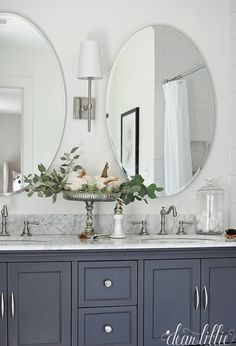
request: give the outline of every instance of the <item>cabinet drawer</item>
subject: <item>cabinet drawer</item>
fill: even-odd
[[[79,306],[82,307],[110,306],[133,305],[137,305],[137,263],[134,261],[115,261],[111,262],[107,261],[105,262],[82,262],[78,264],[78,296]]]
[[[111,308],[99,308],[79,309],[78,327],[79,339],[79,345],[88,346],[94,345],[98,346],[102,345],[123,346],[137,346],[137,316],[136,307],[113,307]]]

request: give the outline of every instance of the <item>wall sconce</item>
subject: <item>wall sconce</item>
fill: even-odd
[[[77,78],[89,81],[88,82],[88,96],[87,105],[84,105],[82,101],[80,103],[80,113],[86,111],[88,115],[88,132],[92,131],[91,130],[91,109],[95,106],[95,102],[92,103],[91,94],[92,80],[98,79],[102,79],[102,73],[101,58],[100,53],[99,46],[97,42],[92,40],[81,41],[80,46],[79,61]]]

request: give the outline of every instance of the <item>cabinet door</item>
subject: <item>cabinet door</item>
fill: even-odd
[[[201,318],[202,324],[201,329],[208,323],[211,331],[215,325],[223,324],[223,328],[222,332],[226,335],[230,329],[236,332],[236,302],[235,298],[236,286],[236,258],[212,259],[202,261],[202,301]],[[228,342],[236,341],[235,337],[232,333],[229,337]]]
[[[9,318],[8,327],[8,332],[9,346],[71,346],[71,267],[70,263],[62,263],[64,262],[52,263],[17,263],[9,264],[8,269],[8,287],[9,301],[8,314]]]
[[[145,262],[144,287],[144,346],[153,346],[166,345],[167,340],[167,336],[175,332],[177,327],[181,322],[182,328],[178,334],[182,334],[184,328],[187,335],[189,330],[195,333],[199,333],[200,327],[200,309],[198,296],[200,280],[200,260],[156,260]]]
[[[7,346],[7,307],[6,309],[7,303],[7,295],[6,268],[6,264],[0,264],[0,345],[3,346]]]

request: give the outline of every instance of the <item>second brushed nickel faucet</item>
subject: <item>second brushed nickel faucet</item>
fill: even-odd
[[[165,217],[166,219],[166,215],[170,214],[172,211],[173,217],[177,217],[177,211],[175,206],[173,205],[171,205],[168,210],[165,210],[165,206],[164,208],[163,206],[160,212],[161,218],[161,229],[158,234],[161,235],[166,235],[168,234],[165,228],[166,222]]]
[[[141,225],[141,228],[139,233],[137,234],[142,235],[147,235],[149,234],[147,230],[147,222],[144,220],[140,221],[132,221],[132,225]]]

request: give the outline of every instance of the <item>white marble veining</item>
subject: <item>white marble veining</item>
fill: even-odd
[[[74,215],[53,214],[45,215],[13,215],[9,213],[7,224],[7,229],[10,235],[20,235],[24,226],[24,221],[28,220],[30,222],[39,222],[39,225],[34,225],[30,226],[31,232],[33,235],[42,234],[65,234],[70,235],[79,233],[84,229],[86,216],[84,214]],[[157,233],[160,228],[160,214],[151,214],[147,215],[143,214],[131,214],[127,215],[124,211],[124,217],[123,226],[126,233],[131,234],[137,234],[140,230],[140,225],[133,226],[131,221],[139,221],[146,220],[148,232],[153,233]],[[93,219],[95,229],[97,233],[111,232],[113,224],[112,214],[94,214]],[[169,233],[176,233],[178,226],[178,220],[193,221],[195,219],[194,215],[178,215],[178,217],[174,219],[171,215],[166,217],[166,228]],[[195,224],[189,225],[186,228],[187,233],[195,233]]]
[[[31,237],[23,238],[16,236],[4,237],[0,238],[0,251],[19,251],[23,250],[36,251],[48,251],[55,250],[60,251],[73,250],[77,250],[81,251],[86,250],[108,250],[143,249],[160,249],[183,248],[203,248],[226,247],[236,247],[236,242],[230,242],[225,240],[224,236],[200,236],[196,235],[180,236],[173,235],[163,236],[158,236],[155,234],[151,234],[148,236],[129,235],[124,239],[105,239],[80,241],[77,235],[40,235],[38,234]]]

